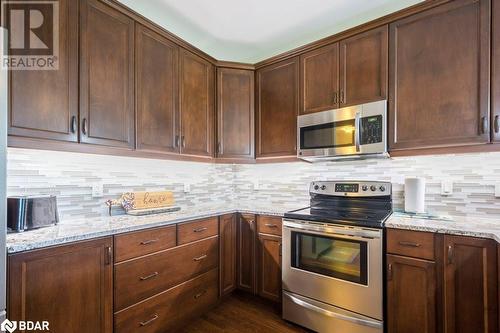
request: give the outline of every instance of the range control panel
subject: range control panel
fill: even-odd
[[[317,181],[310,184],[310,194],[319,194],[337,196],[352,196],[356,197],[379,196],[387,196],[392,194],[392,184],[388,182],[360,181]]]
[[[383,118],[381,114],[377,116],[363,117],[360,124],[361,128],[361,145],[379,143],[383,141]]]

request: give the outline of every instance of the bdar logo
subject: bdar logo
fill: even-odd
[[[8,320],[9,319],[5,319],[0,325],[0,330],[4,332],[9,332],[11,333],[15,331],[17,327],[17,322]]]

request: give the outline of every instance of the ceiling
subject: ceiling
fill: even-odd
[[[382,16],[417,3],[423,0],[255,0],[141,0],[119,0],[119,1],[219,60],[254,63],[278,54]]]

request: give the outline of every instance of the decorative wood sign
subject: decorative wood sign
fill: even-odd
[[[117,200],[112,200],[107,202],[108,206],[121,205],[126,211],[159,208],[172,206],[174,203],[174,197],[172,192],[168,191],[162,191],[160,192],[129,192],[125,193]]]

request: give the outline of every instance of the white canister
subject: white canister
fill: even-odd
[[[405,211],[409,213],[425,213],[425,187],[426,183],[424,178],[415,177],[411,178],[405,178]]]

